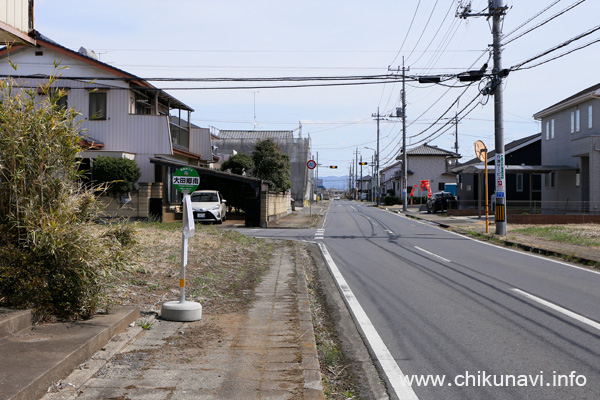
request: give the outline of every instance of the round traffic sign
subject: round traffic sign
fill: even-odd
[[[199,184],[200,180],[198,173],[195,169],[188,167],[183,167],[178,169],[177,169],[173,175],[172,182],[176,190],[182,192],[186,191],[191,193],[191,192],[195,191]]]
[[[307,167],[310,169],[312,169],[316,168],[317,164],[314,160],[313,161],[312,159],[307,162]]]

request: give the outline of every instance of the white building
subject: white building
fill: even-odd
[[[65,91],[66,95],[60,102],[80,113],[75,122],[81,122],[82,138],[86,144],[80,155],[84,161],[96,158],[101,155],[134,159],[142,172],[139,182],[154,182],[162,179],[162,172],[155,172],[156,166],[149,159],[157,157],[193,165],[213,163],[209,129],[194,129],[189,121],[193,109],[165,92],[155,87],[143,79],[98,60],[94,52],[82,48],[76,51],[66,48],[32,30],[30,34],[35,40],[36,46],[18,45],[0,51],[0,76],[11,77],[22,87],[35,88],[47,82],[48,75],[58,77],[52,86]],[[15,71],[9,63],[8,59],[19,67]],[[67,69],[56,69],[56,64]]]

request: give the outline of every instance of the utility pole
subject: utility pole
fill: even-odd
[[[405,84],[406,70],[404,62],[404,57],[403,55],[402,76],[402,119],[403,141],[402,150],[403,148],[403,171],[402,190],[403,212],[407,212],[407,174],[408,164],[407,160],[406,137],[406,93]]]
[[[356,195],[355,199],[358,200],[358,158],[358,148],[356,148],[355,155],[355,161],[356,165],[355,172],[355,195]]]
[[[360,179],[359,186],[360,184],[359,197],[359,198],[362,203],[362,198],[363,180],[363,169],[362,171],[363,165],[362,156],[361,154],[360,161]]]
[[[317,171],[317,204],[319,201],[319,153],[317,150],[317,168],[315,168]]]
[[[405,86],[406,76],[406,72],[410,70],[410,68],[405,68],[404,57],[402,59],[402,99],[401,116],[397,113],[396,117],[402,117],[402,170],[403,174],[402,181],[402,194],[403,212],[407,212],[407,174],[408,166],[406,146],[406,93]],[[400,71],[399,67],[396,71]]]
[[[488,18],[492,17],[493,51],[493,65],[491,81],[485,93],[494,95],[495,160],[496,204],[495,216],[496,234],[505,236],[507,232],[506,212],[505,169],[505,154],[504,137],[503,114],[503,102],[502,79],[507,75],[507,71],[502,69],[501,56],[501,51],[502,21],[507,9],[504,4],[504,0],[488,0],[488,13],[474,14],[470,13],[471,9],[470,5],[464,6],[462,12],[457,12],[457,16],[464,18],[472,16],[484,16]]]
[[[351,196],[352,194],[352,189],[354,186],[354,160],[352,160],[351,164],[350,162],[349,173],[349,180],[348,195]]]
[[[459,145],[458,144],[458,115],[456,112],[455,117],[455,153],[458,154]]]
[[[372,155],[371,168],[371,202],[375,202],[375,175],[374,177],[375,173],[374,155]]]
[[[380,136],[380,125],[379,121],[382,119],[379,110],[379,106],[376,114],[372,114],[372,117],[376,118],[377,124],[377,142],[375,158],[375,172],[376,176],[375,181],[376,189],[375,193],[376,199],[376,204],[379,205],[380,203],[380,185],[379,168]]]

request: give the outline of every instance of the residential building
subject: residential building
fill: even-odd
[[[34,30],[34,0],[5,0],[0,3],[0,43],[25,44],[35,44],[35,39],[28,34]]]
[[[533,115],[535,119],[542,122],[541,159],[543,165],[548,167],[549,171],[545,173],[542,191],[542,204],[544,213],[567,213],[571,212],[600,213],[600,83],[579,92]]]
[[[537,133],[505,144],[505,158],[506,186],[505,190],[508,210],[512,212],[519,210],[535,213],[540,211],[542,176],[548,169],[541,165],[541,134]],[[459,202],[459,208],[465,209],[470,208],[484,209],[485,203],[485,163],[476,157],[451,169],[458,174],[458,186],[457,195]],[[488,184],[488,205],[492,204],[491,199],[494,195],[496,185],[495,178],[495,151],[488,148]]]
[[[406,152],[408,165],[407,172],[407,189],[409,194],[414,186],[421,187],[421,181],[425,180],[429,181],[432,192],[445,190],[447,184],[456,184],[456,174],[450,170],[455,166],[460,155],[451,151],[445,150],[432,145],[425,144],[409,150]],[[398,197],[402,195],[402,185],[403,171],[402,162],[400,161],[380,170],[380,180],[385,195]],[[402,153],[396,158],[402,160]]]
[[[150,162],[151,158],[158,157],[192,165],[208,164],[214,161],[210,147],[205,141],[210,139],[210,133],[192,125],[189,121],[193,109],[164,91],[156,88],[144,79],[100,61],[94,52],[82,47],[77,51],[66,48],[33,30],[29,35],[35,39],[36,46],[17,45],[0,51],[0,75],[13,78],[21,87],[35,89],[46,83],[49,76],[57,77],[51,87],[65,91],[61,103],[79,112],[75,122],[80,123],[83,149],[80,154],[85,164],[99,156],[110,156],[134,159],[142,172],[139,182],[151,183],[162,180],[162,173]],[[19,67],[15,71],[9,63],[8,59]],[[69,68],[56,69],[56,65]],[[193,127],[198,134],[195,138]]]
[[[220,163],[225,161],[231,156],[236,153],[244,153],[252,156],[256,144],[260,141],[270,139],[274,141],[282,152],[286,153],[290,159],[290,177],[292,182],[291,195],[295,200],[297,206],[303,203],[302,202],[310,199],[312,174],[314,171],[307,168],[307,163],[311,158],[311,141],[310,136],[303,138],[300,132],[297,137],[294,137],[294,131],[261,131],[219,130],[213,133],[219,138],[213,141],[214,145],[217,147],[216,154],[219,158]]]

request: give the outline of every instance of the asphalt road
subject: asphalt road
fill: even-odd
[[[420,222],[355,202],[337,201],[332,203],[322,230],[261,231],[256,234],[319,242],[328,253],[357,301],[398,367],[385,370],[392,394],[411,395],[398,386],[403,380],[413,379],[412,388],[419,399],[596,399],[600,391],[600,274],[548,259],[495,246],[469,239]],[[429,380],[418,385],[415,379]],[[379,360],[382,366],[390,363]]]

